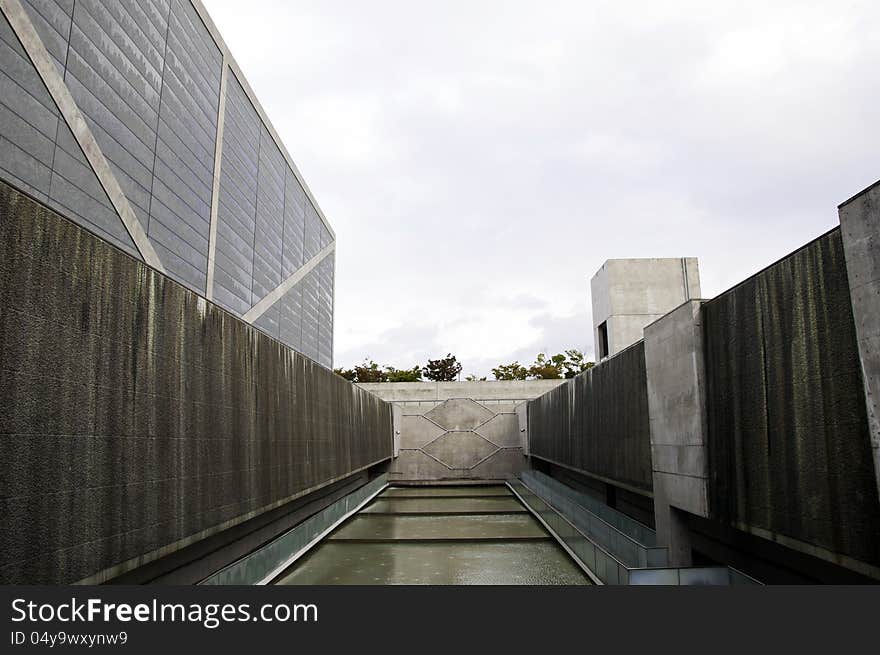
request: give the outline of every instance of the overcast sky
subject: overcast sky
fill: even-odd
[[[449,2],[203,0],[337,234],[335,366],[355,364],[368,356],[381,363],[406,368],[452,351],[464,365],[464,373],[486,374],[500,362],[531,362],[538,351],[578,347],[593,357],[588,281],[606,258],[699,256],[703,297],[713,296],[837,224],[836,205],[880,178],[878,108],[880,104],[880,4],[868,2],[511,2]]]

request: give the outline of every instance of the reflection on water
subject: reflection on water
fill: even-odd
[[[278,584],[306,585],[317,584],[591,584],[581,570],[504,486],[476,487],[390,488],[329,536],[279,578]]]

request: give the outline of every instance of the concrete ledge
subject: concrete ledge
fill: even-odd
[[[390,402],[399,401],[440,401],[452,399],[467,398],[475,400],[502,400],[521,401],[535,398],[566,382],[566,380],[495,381],[477,382],[408,382],[386,383],[364,383],[356,385]]]

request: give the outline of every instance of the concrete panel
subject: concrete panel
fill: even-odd
[[[839,211],[842,239],[845,256],[851,300],[865,395],[867,418],[878,490],[880,495],[880,186],[874,185],[840,206]]]
[[[402,480],[409,481],[435,481],[447,479],[454,477],[450,469],[420,450],[402,450],[397,458],[389,465],[388,474],[390,481]]]
[[[280,151],[274,143],[266,128],[262,125],[260,136],[258,189],[256,209],[256,222],[254,242],[254,265],[251,304],[255,304],[282,282],[282,243],[278,238],[278,234],[283,234],[286,164]]]
[[[700,301],[689,301],[644,328],[644,339],[654,491],[654,522],[657,532],[658,544],[668,549],[670,565],[686,567],[692,565],[691,542],[683,516],[675,508],[708,518],[708,464],[706,452],[705,373]]]
[[[421,448],[443,434],[445,430],[423,416],[401,416],[400,423],[401,430],[400,441],[400,449],[416,449]]]
[[[448,430],[471,430],[492,418],[493,413],[471,399],[451,399],[424,415],[438,425]]]
[[[494,444],[502,448],[516,448],[521,447],[521,441],[519,429],[519,421],[516,414],[498,414],[478,428],[476,432]]]
[[[515,413],[515,409],[518,403],[518,402],[501,401],[489,399],[483,399],[476,401],[480,404],[485,407],[490,411],[497,414],[500,413]]]
[[[260,126],[258,117],[235,75],[229,75],[227,82],[227,92],[217,225],[217,244],[214,298],[230,310],[237,311],[239,307],[247,307],[242,313],[252,306],[253,243],[255,227],[259,157],[258,148],[260,136]],[[239,299],[235,306],[225,303],[220,288]],[[240,281],[240,285],[229,285],[221,271]]]
[[[497,446],[489,442],[474,432],[465,431],[461,432],[448,432],[433,441],[421,450],[438,460],[451,469],[471,469],[484,459],[498,450]]]
[[[58,69],[63,73],[67,52],[67,44],[73,8],[73,0],[23,0],[22,4],[26,9],[35,28]]]
[[[166,267],[171,275],[194,290],[205,293],[207,278],[207,262],[213,188],[215,140],[217,133],[220,75],[222,56],[189,2],[174,1],[168,17],[167,47],[164,42],[165,34],[160,35],[165,54],[163,59],[161,101],[158,111],[156,146],[150,214],[150,237],[154,238],[154,221],[158,221],[178,238],[166,247],[189,266],[173,265],[177,260],[171,257]],[[157,36],[148,33],[154,43]]]
[[[307,201],[306,195],[291,169],[287,168],[285,174],[285,191],[282,266],[282,278],[286,278],[291,275],[305,263],[304,253],[305,227],[305,209]]]
[[[525,381],[450,382],[365,383],[358,385],[388,401],[440,401],[455,398],[469,398],[478,402],[491,400],[496,401],[511,401],[518,402],[538,397],[560,385],[565,383],[565,380],[529,380]],[[486,403],[485,406],[495,412],[500,411]]]
[[[699,301],[689,301],[645,328],[645,352],[647,391],[655,491],[658,479],[667,481],[678,475],[688,477],[687,489],[697,489],[696,496],[689,498],[668,491],[667,498],[678,507],[700,516],[708,517],[706,503],[706,481],[708,474],[706,452],[705,367],[703,353],[703,338]],[[665,473],[658,477],[657,471]]]
[[[687,506],[690,513],[703,516],[708,516],[708,508],[707,491],[705,479],[701,477],[693,477],[677,473],[671,474],[655,471],[654,475],[655,493],[655,506],[659,495],[658,485],[663,485],[663,493],[667,505],[678,508]],[[658,543],[673,549],[677,546],[664,533],[664,522],[655,508],[655,518],[658,535]],[[679,563],[669,563],[676,566],[684,566],[689,565],[679,559]]]
[[[516,476],[522,471],[528,468],[528,462],[521,450],[505,448],[496,452],[469,470],[473,479],[482,480],[505,480]]]

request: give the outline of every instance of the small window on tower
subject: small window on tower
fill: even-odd
[[[607,322],[603,322],[598,327],[598,359],[601,360],[609,356],[609,350],[607,330]]]

